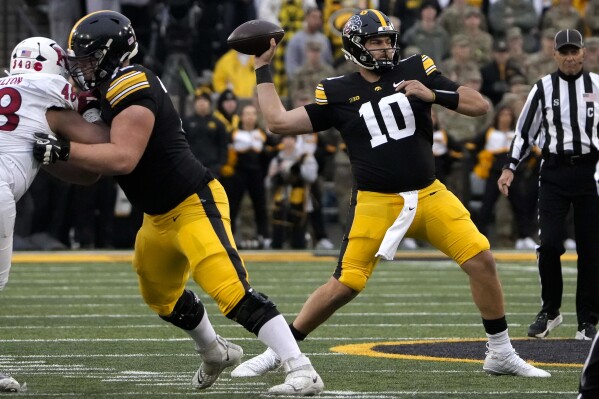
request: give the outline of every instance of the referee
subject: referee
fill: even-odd
[[[560,257],[565,251],[563,243],[565,236],[565,218],[572,204],[574,212],[574,224],[578,258],[578,274],[576,294],[576,307],[578,327],[574,338],[581,340],[590,340],[594,338],[599,315],[599,200],[596,170],[598,161],[599,75],[582,70],[585,51],[581,33],[572,29],[558,31],[554,40],[554,57],[558,70],[540,79],[531,90],[518,121],[507,162],[498,181],[499,190],[507,196],[518,164],[529,154],[535,142],[542,150],[542,161],[539,179],[538,217],[540,245],[537,249],[541,289],[542,308],[528,330],[528,336],[542,338],[561,323],[563,319],[560,313],[563,285]]]

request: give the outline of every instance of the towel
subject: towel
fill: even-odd
[[[397,194],[404,198],[404,205],[402,210],[399,214],[395,221],[388,229],[385,235],[378,251],[375,256],[388,260],[393,260],[398,247],[401,241],[414,219],[418,202],[418,191],[409,191]]]

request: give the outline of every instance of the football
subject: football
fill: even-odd
[[[260,55],[270,48],[270,39],[274,38],[277,44],[281,41],[284,35],[284,30],[275,24],[265,20],[250,20],[238,26],[230,35],[227,40],[229,46],[241,53],[251,55]]]

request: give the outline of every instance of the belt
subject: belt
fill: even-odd
[[[572,154],[543,154],[542,159],[549,165],[572,165],[593,164],[598,162],[599,156],[597,152],[592,152],[592,153],[576,155]]]

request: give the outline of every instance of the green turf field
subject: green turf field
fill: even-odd
[[[283,381],[283,373],[277,373],[254,379],[232,379],[226,371],[211,389],[201,392],[192,390],[190,380],[200,363],[191,342],[183,332],[159,319],[143,303],[138,293],[135,274],[128,263],[15,263],[8,286],[0,295],[0,371],[9,372],[20,382],[27,382],[28,390],[17,397],[54,398],[168,398],[172,397],[257,398],[270,386]],[[543,366],[554,375],[549,380],[489,376],[482,371],[484,343],[479,342],[471,361],[431,361],[349,355],[330,349],[343,345],[451,338],[484,338],[480,317],[471,300],[466,275],[448,261],[402,261],[380,263],[366,290],[360,296],[312,334],[301,346],[325,382],[324,398],[575,398],[581,367],[575,364]],[[317,262],[270,262],[246,261],[254,288],[269,294],[289,320],[297,313],[308,294],[330,276],[335,263],[327,259]],[[499,262],[499,269],[506,295],[508,319],[512,338],[525,338],[527,327],[539,309],[538,275],[533,261],[518,262]],[[216,306],[191,282],[190,287],[202,296],[217,332],[242,346],[247,358],[261,352],[264,346],[252,335],[217,312]],[[575,266],[569,261],[565,266],[564,324],[552,332],[552,337],[573,338],[576,328],[574,309]],[[547,343],[559,360],[559,346]]]

